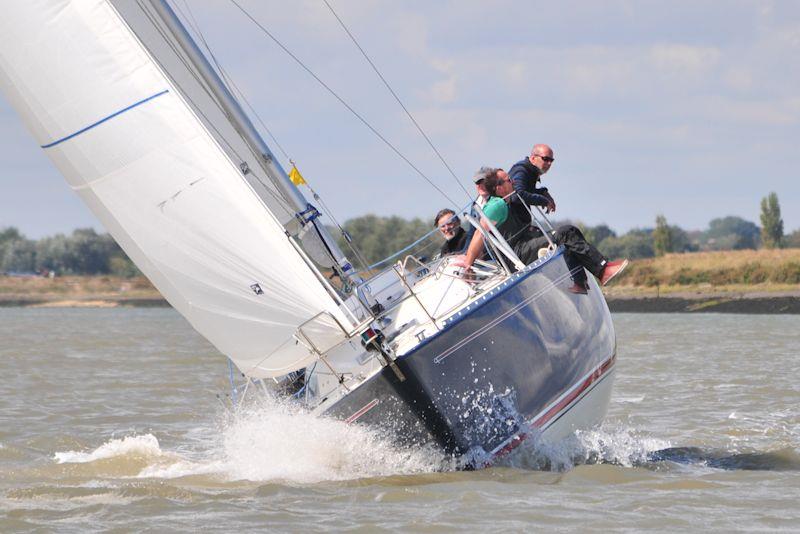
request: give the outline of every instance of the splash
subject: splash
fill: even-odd
[[[600,428],[596,430],[580,431],[576,435],[582,453],[579,457],[581,463],[585,464],[598,463],[605,463],[629,467],[637,466],[648,460],[650,454],[654,451],[660,450],[671,445],[669,441],[648,436],[634,429],[627,427],[611,427],[607,429]]]
[[[91,452],[70,451],[54,453],[54,460],[58,463],[87,463],[110,458],[130,456],[150,458],[159,458],[162,454],[157,438],[151,434],[129,436],[119,439],[112,439]]]
[[[330,419],[317,417],[294,406],[268,400],[246,409],[226,421],[222,434],[221,455],[227,476],[235,479],[258,480],[282,480],[306,483],[328,480],[339,480],[436,471],[443,459],[440,454],[432,449],[411,449],[398,447],[387,437],[375,430]]]
[[[334,480],[341,480],[431,472],[441,468],[445,459],[435,449],[415,448],[401,448],[375,430],[330,419],[317,417],[297,407],[272,400],[261,400],[233,414],[227,413],[221,416],[214,433],[207,428],[201,433],[212,437],[199,445],[200,450],[178,453],[162,450],[156,437],[151,434],[130,436],[111,440],[89,452],[76,451],[56,452],[53,459],[58,463],[88,463],[112,459],[138,461],[125,464],[140,466],[130,474],[139,478],[173,479],[181,477],[202,475],[225,481],[245,480],[258,482],[273,481],[303,484]]]
[[[689,446],[674,446],[668,441],[651,437],[629,427],[609,427],[579,432],[557,443],[550,443],[542,439],[541,435],[534,435],[528,439],[512,455],[495,464],[518,468],[564,472],[580,465],[607,464],[625,467],[638,467],[657,471],[690,468],[740,470],[800,471],[800,453],[793,445],[766,451],[752,449],[742,450]]]
[[[647,436],[629,427],[604,426],[598,429],[577,432],[558,442],[552,443],[542,438],[541,434],[534,433],[512,454],[498,464],[511,467],[536,470],[567,471],[578,465],[593,464],[611,464],[626,467],[632,467],[648,461],[650,453],[670,446],[669,442]]]

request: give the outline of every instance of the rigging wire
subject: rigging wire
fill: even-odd
[[[365,271],[369,271],[378,267],[403,254],[413,249],[422,243],[427,239],[439,231],[438,226],[432,230],[426,233],[410,244],[398,251],[366,267]],[[455,212],[455,213],[449,220],[457,217],[457,213],[464,212],[472,205],[473,201],[471,199],[467,204]],[[430,247],[436,243],[429,243],[422,248],[422,252],[427,252]]]
[[[167,45],[199,85],[203,91],[215,105],[221,113],[225,114],[225,112],[202,78],[198,76],[193,67],[186,60],[181,52],[166,34],[159,23],[144,5],[141,0],[137,0],[137,4],[144,16],[148,19]],[[182,96],[192,104],[194,111],[204,119],[203,124],[215,132],[215,139],[225,144],[228,150],[235,155],[239,161],[246,161],[230,143],[198,105],[187,93]],[[252,174],[276,202],[278,206],[284,209],[288,215],[292,215],[295,211],[290,209],[287,200],[275,190],[273,186],[264,182],[263,178],[254,172]],[[154,57],[154,61],[160,65],[162,71],[167,75],[169,71],[161,61]],[[176,81],[170,76],[173,82],[178,85]]]
[[[272,132],[267,126],[257,111],[227,72],[222,66],[213,52],[200,27],[187,0],[183,0],[186,11],[185,14],[178,4],[175,5],[198,36],[214,65],[219,72],[223,82],[227,85],[229,90],[242,100],[261,126],[267,133],[287,160],[294,166],[294,162]],[[314,199],[320,203],[322,207],[343,237],[345,242],[364,269],[369,263],[358,248],[353,244],[350,235],[337,220],[332,211],[318,193],[309,184],[305,183],[312,194]]]
[[[290,158],[287,152],[279,142],[273,132],[269,129],[232,78],[222,66],[213,52],[202,31],[187,0],[183,0],[187,15],[176,5],[200,39],[211,59],[229,90],[243,100],[247,107],[253,114],[259,123],[288,161]]]
[[[331,219],[332,221],[339,230],[346,244],[354,254],[364,269],[369,263],[358,247],[352,243],[352,238],[349,233],[342,226],[335,217],[331,209],[327,205],[320,195],[306,182],[306,185],[311,192],[315,200],[319,201],[322,207]]]
[[[187,0],[183,0],[186,12],[178,5],[175,6],[181,13],[198,36],[223,81],[231,92],[236,94],[246,105],[249,110],[275,143],[281,152],[292,165],[294,165],[293,161],[286,150],[283,147],[244,94],[222,66],[218,60],[199,25]],[[361,265],[364,271],[369,271],[404,252],[409,250],[423,241],[433,232],[428,233],[410,245],[387,258],[369,266],[369,261],[364,257],[362,252],[353,244],[349,234],[336,219],[333,213],[324,201],[314,189],[307,182],[306,184],[314,198],[320,203],[344,238],[345,242]],[[304,65],[287,49],[279,42],[264,28],[256,21],[248,15],[251,20],[271,37],[279,46],[302,66],[344,105],[352,112],[397,153],[402,157],[404,157],[360,116],[311,71]],[[452,171],[422,130],[391,88],[384,79],[384,83],[415,124],[420,131],[451,173],[457,179]],[[451,203],[453,201],[437,187],[423,174],[421,174],[428,182],[448,199]],[[418,173],[422,173],[411,162],[404,158]],[[216,103],[216,100],[207,89],[206,91]],[[383,78],[373,64],[373,67],[381,78]],[[236,4],[241,11],[242,7]],[[191,73],[194,70],[189,69]]]
[[[257,20],[235,0],[228,0],[235,6],[255,25],[325,89],[331,95],[388,147],[432,187],[454,206],[458,205],[452,198],[439,187],[423,172],[400,151],[336,92],[320,78],[279,40],[264,26]]]
[[[336,19],[342,28],[352,41],[372,68],[388,90],[423,137],[439,159],[449,172],[459,187],[463,190],[467,197],[471,198],[470,194],[463,185],[455,173],[431,140],[405,105],[357,40],[331,5],[328,0],[322,0]]]
[[[194,78],[205,93],[219,110],[224,113],[223,109],[206,85],[205,81],[199,77],[192,66],[188,63],[179,49],[175,46],[157,21],[144,5],[141,0],[137,0],[137,4],[144,15],[151,23],[163,40],[166,45],[171,49],[175,56],[184,66],[189,74]],[[240,160],[244,159],[226,139],[203,112],[199,106],[187,95],[183,96],[193,104],[195,110],[204,118],[206,123],[214,130],[217,135],[226,145],[229,150]],[[162,72],[170,78],[177,85],[176,79],[169,75],[169,71],[166,67],[157,57],[153,56],[153,60],[161,67]]]
[[[251,105],[242,92],[238,88],[233,80],[221,66],[206,39],[196,20],[187,0],[183,0],[188,16],[183,12],[180,6],[176,2],[176,7],[188,22],[190,26],[199,37],[212,60],[220,75],[222,82],[231,93],[235,93],[244,100],[250,110],[255,113]],[[271,195],[287,212],[290,216],[294,212],[286,199],[276,196],[280,193],[271,189],[275,186],[268,186],[260,176],[251,168],[251,172]],[[257,117],[260,123],[273,140],[282,153],[286,156],[286,152],[269,129],[257,115]],[[206,93],[215,103],[220,111],[224,114],[226,114],[225,110],[217,103],[217,99],[209,90],[205,89],[205,84],[202,83]],[[240,161],[245,161],[245,159],[229,146]],[[189,69],[192,74],[194,69]],[[221,137],[225,138],[218,132]]]

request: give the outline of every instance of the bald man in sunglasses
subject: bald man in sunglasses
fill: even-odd
[[[543,174],[547,173],[554,161],[554,154],[552,148],[545,144],[535,144],[532,149],[530,155],[512,166],[508,173],[516,193],[522,201],[531,206],[543,207],[546,213],[551,213],[555,211],[556,205],[554,200],[545,187],[537,187]]]

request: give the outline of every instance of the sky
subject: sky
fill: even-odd
[[[772,191],[778,194],[787,233],[800,226],[800,1],[731,1],[563,0],[558,2],[458,0],[446,1],[328,0],[468,190],[472,192],[470,177],[482,164],[507,168],[528,154],[534,142],[551,144],[557,160],[543,181],[558,202],[557,218],[607,225],[621,233],[636,227],[652,227],[658,213],[685,229],[704,229],[713,218],[736,214],[758,224],[760,199]],[[322,0],[236,0],[445,192],[447,199],[412,170],[258,29],[228,0],[190,0],[191,13],[215,55],[339,222],[369,213],[431,219],[439,208],[468,202],[465,194],[346,35]],[[47,159],[4,98],[0,96],[0,227],[15,226],[31,239],[88,226],[103,229]],[[186,0],[169,0],[175,8],[188,17]],[[274,152],[287,164],[280,149],[265,135]]]

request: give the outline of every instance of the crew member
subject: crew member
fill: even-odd
[[[529,156],[514,164],[508,173],[512,181],[514,190],[522,201],[529,206],[539,206],[545,209],[546,214],[556,211],[556,203],[546,187],[538,187],[542,175],[547,173],[554,161],[554,154],[552,148],[545,144],[535,144]]]
[[[438,229],[445,241],[440,250],[440,256],[457,253],[460,254],[464,252],[468,243],[467,237],[467,232],[461,227],[460,220],[453,210],[446,208],[439,211],[435,217],[434,224]]]
[[[538,251],[549,243],[544,235],[536,235],[532,230],[528,220],[524,220],[524,206],[514,206],[514,198],[518,198],[508,174],[501,169],[493,169],[483,181],[483,187],[490,197],[483,208],[484,216],[492,222],[523,263],[528,264],[538,259]],[[564,246],[569,256],[599,279],[601,285],[606,285],[627,266],[628,260],[608,261],[593,245],[589,244],[578,228],[571,225],[561,225],[553,231],[551,237],[556,244]],[[457,260],[460,265],[469,268],[483,249],[484,241],[483,232],[475,232],[465,255]],[[579,275],[576,279],[576,292],[585,292],[585,284],[581,287]],[[489,226],[485,220],[481,220],[482,225],[488,232]]]

